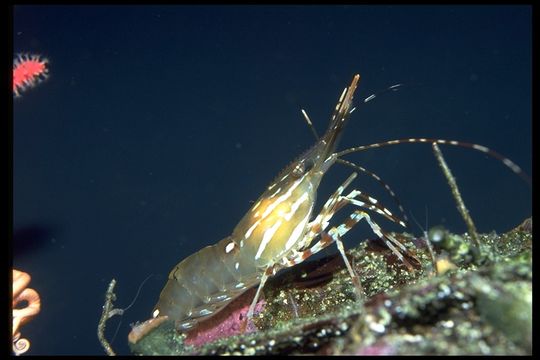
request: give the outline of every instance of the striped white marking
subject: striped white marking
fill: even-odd
[[[257,207],[261,204],[262,200],[259,200],[254,206],[252,209],[252,211],[255,211]]]
[[[291,196],[293,191],[298,187],[303,180],[307,174],[304,174],[302,177],[295,181],[295,183],[289,188],[287,192],[276,199],[273,203],[268,206],[262,216],[262,218],[266,218],[276,207]]]
[[[205,316],[208,315],[212,313],[213,312],[208,309],[202,309],[199,311],[199,315],[201,316]]]
[[[274,197],[281,191],[281,187],[277,189],[269,198],[273,198]]]
[[[298,224],[297,225],[291,234],[285,245],[285,249],[288,250],[295,244],[296,244],[298,240],[304,233],[305,226],[309,218],[309,212],[304,219]]]
[[[261,220],[262,219],[259,219],[247,230],[244,236],[246,239],[250,237],[255,228],[260,224]]]
[[[483,152],[489,152],[489,149],[487,147],[480,145],[476,144],[472,144],[473,148]]]
[[[230,242],[230,243],[226,245],[225,250],[226,253],[230,253],[234,248],[235,247],[235,243],[234,242]]]
[[[343,100],[347,90],[347,88],[345,88],[342,93],[338,102],[338,106],[340,105],[339,102],[340,104]]]
[[[361,207],[365,207],[366,204],[363,202],[359,200],[353,199],[348,199],[349,202],[354,205]],[[375,207],[373,206],[368,207],[371,209]]]
[[[364,103],[366,103],[371,100],[375,98],[376,96],[377,95],[373,94],[371,95],[364,100]]]
[[[519,173],[521,172],[521,168],[508,159],[504,158],[506,159],[503,159],[503,163],[511,168],[514,172]]]
[[[263,238],[255,256],[255,260],[259,259],[268,244],[281,224],[282,224],[282,220],[280,219],[269,228],[264,231],[264,233]]]
[[[301,109],[301,111],[303,114],[305,118],[309,125],[312,125],[312,123],[309,117],[304,109]]]
[[[304,192],[300,198],[294,202],[292,206],[291,205],[291,210],[287,213],[283,215],[286,221],[289,221],[296,212],[301,205],[303,203],[308,200],[308,193],[306,192]]]

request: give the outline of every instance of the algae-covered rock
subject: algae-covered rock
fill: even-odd
[[[366,298],[359,301],[349,275],[339,255],[301,264],[269,280],[264,289],[264,296],[257,306],[258,311],[243,335],[239,326],[253,297],[253,291],[246,292],[199,329],[183,334],[176,331],[173,322],[163,319],[150,325],[144,323],[136,327],[130,339],[130,346],[134,354],[238,354],[251,355],[274,354],[456,354],[530,354],[532,349],[532,227],[525,222],[513,230],[500,236],[495,234],[480,235],[481,247],[479,254],[472,252],[468,236],[442,232],[438,241],[434,241],[436,264],[432,263],[431,257],[423,239],[416,239],[407,234],[395,234],[411,252],[411,270],[378,240],[368,240],[347,253],[354,270],[359,275]]]

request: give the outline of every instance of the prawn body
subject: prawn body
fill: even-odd
[[[511,160],[482,145],[451,140],[424,138],[414,138],[393,140],[355,147],[336,152],[337,143],[352,111],[352,101],[360,76],[355,74],[349,87],[345,88],[338,101],[325,134],[310,148],[284,169],[266,189],[235,227],[230,235],[213,245],[206,247],[182,260],[172,269],[153,312],[153,317],[165,316],[174,321],[178,330],[186,330],[221,311],[230,302],[248,289],[258,284],[257,290],[249,309],[243,327],[252,316],[265,281],[280,269],[298,264],[335,242],[354,284],[359,301],[363,301],[363,291],[358,277],[353,270],[345,253],[341,237],[363,219],[373,231],[410,271],[414,268],[403,255],[411,259],[416,259],[399,240],[385,231],[374,221],[366,210],[376,213],[397,224],[406,227],[406,217],[404,211],[392,190],[379,176],[341,157],[348,154],[392,145],[417,143],[440,144],[463,147],[478,151],[495,158],[530,183],[530,178]],[[396,202],[403,216],[402,220],[380,204],[378,200],[357,189],[353,189],[347,194],[342,194],[358,174],[354,171],[335,191],[327,200],[320,211],[315,215],[314,206],[319,185],[324,175],[337,162],[349,166],[371,177],[383,185]],[[334,214],[346,205],[351,205],[356,208],[343,223],[326,230]],[[374,99],[373,94],[363,102]],[[304,112],[307,122],[312,123]]]
[[[214,245],[208,246],[182,260],[170,273],[168,280],[153,311],[153,317],[165,315],[176,321],[177,329],[187,329],[222,310],[227,304],[246,290],[264,280],[281,268],[292,265],[300,250],[308,247],[316,234],[310,234],[310,223],[316,198],[316,193],[322,178],[326,172],[335,162],[337,157],[334,152],[341,132],[348,118],[354,92],[360,76],[356,74],[350,86],[343,91],[327,131],[314,146],[285,168],[267,188],[236,226],[231,234]]]

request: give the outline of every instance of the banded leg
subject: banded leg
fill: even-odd
[[[395,216],[385,207],[379,204],[378,200],[374,198],[367,194],[355,189],[346,196],[340,196],[339,200],[344,200],[351,204],[374,211],[383,216],[389,220],[402,226],[406,228],[407,227],[406,223]],[[356,198],[360,198],[362,200],[357,200]]]
[[[410,263],[405,259],[397,247],[401,248],[404,252],[408,252],[405,246],[388,233],[383,231],[371,218],[368,213],[361,210],[355,210],[345,222],[336,227],[332,227],[328,232],[321,231],[321,239],[310,248],[299,252],[296,252],[293,257],[289,258],[284,266],[288,267],[296,265],[302,262],[306,259],[324,249],[335,241],[337,244],[346,264],[349,262],[345,258],[344,251],[339,248],[344,246],[343,245],[340,239],[362,219],[366,220],[375,234],[382,239],[391,251],[406,265],[409,270],[414,271],[414,269]],[[398,247],[394,246],[395,243]]]
[[[340,197],[346,187],[356,178],[357,174],[358,173],[354,172],[347,178],[329,198],[323,206],[323,207],[315,219],[308,224],[309,230],[304,239],[302,248],[305,248],[309,246],[314,238],[319,235],[322,230],[326,229],[332,216],[345,204],[340,204]]]
[[[353,168],[354,169],[362,172],[366,174],[376,180],[389,194],[397,205],[405,223],[405,227],[409,227],[409,220],[402,205],[397,196],[387,183],[383,181],[381,177],[374,173],[362,167],[355,163],[339,158],[335,161],[337,162]]]
[[[396,217],[386,208],[379,204],[378,200],[358,190],[353,190],[346,196],[342,196],[340,195],[344,189],[343,184],[329,199],[315,220],[311,222],[309,232],[308,232],[304,241],[304,245],[301,249],[307,248],[315,238],[327,228],[330,220],[335,213],[345,205],[350,204],[376,212],[388,219],[402,226],[406,227],[406,225],[403,221]],[[394,239],[404,251],[407,251],[398,241]],[[364,200],[365,201],[358,200],[357,198]],[[344,185],[349,182],[345,181]]]
[[[399,245],[399,247],[407,251],[403,245],[389,234],[382,231],[380,227],[374,222],[370,218],[369,214],[361,210],[355,210],[346,222],[336,227],[332,227],[328,232],[320,231],[321,239],[310,248],[296,253],[294,257],[288,259],[286,266],[293,266],[302,262],[306,259],[315,254],[335,242],[353,282],[359,300],[363,302],[364,296],[364,292],[359,277],[354,271],[346,255],[343,243],[340,238],[347,233],[351,229],[362,219],[366,219],[375,234],[379,236],[392,251],[410,270],[415,270],[392,243],[387,240],[389,239]]]
[[[340,199],[341,195],[344,190],[354,179],[357,175],[357,173],[352,173],[327,201],[323,207],[322,211],[312,223],[311,228],[305,238],[304,245],[306,248],[316,236],[319,235],[322,230],[327,227],[330,219],[338,209],[345,205]],[[273,275],[277,269],[270,265],[265,271],[261,279],[254,297],[250,305],[246,318],[242,323],[241,328],[242,333],[246,330],[248,322],[252,317],[262,289],[269,276]],[[288,261],[281,264],[287,266]],[[333,242],[330,240],[329,244]],[[321,228],[321,223],[323,224]]]
[[[394,219],[390,211],[380,205],[376,199],[366,195],[372,205],[367,207],[364,202],[354,199],[362,193],[358,190],[354,190],[346,196],[339,195],[345,187],[341,186],[326,203],[321,212],[310,225],[311,228],[305,236],[309,238],[303,242],[309,245],[317,235],[321,235],[321,240],[308,249],[294,253],[283,265],[288,266],[292,266],[299,263],[333,243],[326,238],[322,234],[328,225],[331,218],[339,209],[348,204],[354,205],[372,210],[371,206],[376,207],[377,211],[394,222],[404,225],[402,221],[398,219]],[[385,243],[410,270],[415,270],[396,247],[397,245],[403,252],[408,253],[408,251],[404,245],[388,233],[384,232],[379,225],[373,221],[367,212],[360,210],[356,210],[345,223],[333,228],[328,232],[332,239],[333,232],[337,231],[337,234],[341,237],[347,232],[363,218],[365,218],[375,234],[385,242]]]
[[[359,277],[354,271],[346,255],[344,246],[339,233],[332,231],[337,228],[333,227],[329,232],[322,231],[320,234],[322,238],[311,248],[297,253],[298,257],[288,260],[287,266],[292,266],[304,261],[306,259],[335,242],[353,282],[359,299],[363,301],[364,293]]]
[[[379,236],[386,244],[398,257],[402,261],[411,269],[412,269],[409,263],[405,260],[401,254],[392,244],[393,243],[405,252],[408,253],[408,251],[404,245],[388,233],[384,232],[371,218],[365,211],[358,210],[351,214],[351,218],[354,222],[351,226],[347,228],[347,222],[346,222],[338,227],[339,235],[342,236],[363,217],[358,218],[355,222],[356,214],[363,214],[363,215],[375,234]],[[396,217],[386,208],[380,205],[376,199],[358,190],[353,190],[346,196],[340,196],[339,201],[345,203],[347,203],[372,210],[384,216],[388,219],[405,227],[405,223]],[[360,201],[356,199],[358,197],[368,200],[371,205],[367,206],[365,202]],[[392,243],[388,243],[385,239],[389,239]]]
[[[347,269],[350,275],[356,291],[358,300],[363,302],[364,298],[364,292],[359,278],[353,269],[346,255],[344,247],[339,234],[335,233],[332,235],[324,231],[320,232],[321,238],[312,248],[302,251],[294,253],[294,257],[287,259],[283,265],[289,267],[299,264],[312,255],[327,247],[334,242],[336,242],[339,251],[343,259]],[[334,227],[330,230],[336,229]]]

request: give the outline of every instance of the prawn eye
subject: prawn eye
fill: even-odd
[[[296,178],[298,178],[302,176],[305,172],[305,166],[303,162],[299,162],[292,171],[292,176]]]
[[[306,159],[299,162],[292,171],[292,176],[296,178],[298,178],[302,176],[313,168],[314,164],[314,161],[310,159]]]

